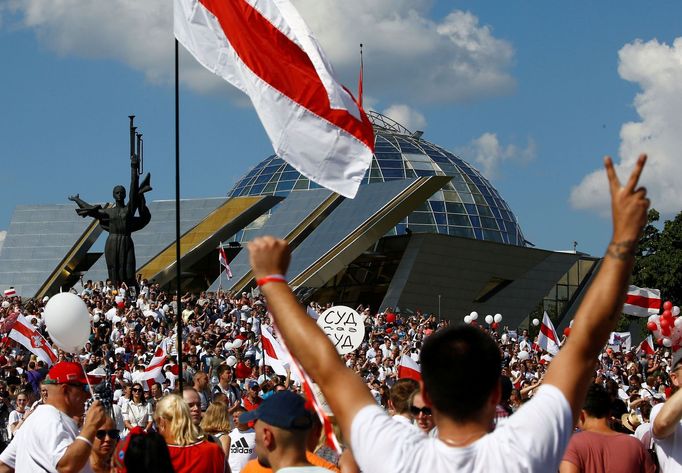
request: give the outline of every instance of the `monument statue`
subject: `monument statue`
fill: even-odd
[[[151,214],[146,204],[145,193],[152,190],[150,183],[150,174],[147,173],[141,184],[138,179],[141,173],[143,153],[142,144],[142,134],[136,132],[136,127],[133,126],[134,116],[130,116],[131,152],[131,179],[128,204],[125,203],[126,195],[126,189],[119,184],[113,188],[114,205],[110,207],[89,204],[80,198],[78,194],[67,198],[78,205],[76,212],[82,217],[92,217],[98,220],[102,228],[109,233],[106,241],[104,253],[108,271],[108,277],[117,288],[124,282],[127,286],[137,288],[136,275],[136,266],[134,246],[131,234],[145,227],[151,221]]]

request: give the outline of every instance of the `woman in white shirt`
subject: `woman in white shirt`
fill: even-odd
[[[123,417],[126,434],[135,427],[140,427],[146,430],[150,429],[153,423],[153,413],[151,405],[145,400],[143,388],[140,383],[134,383],[131,390],[132,396],[129,402],[123,407]]]

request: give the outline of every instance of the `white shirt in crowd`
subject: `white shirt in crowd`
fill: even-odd
[[[653,436],[653,432],[651,433],[660,467],[660,471],[664,473],[682,473],[682,422],[678,422],[673,434],[666,438],[660,439]],[[656,416],[658,415],[664,404],[662,403],[653,407],[650,414],[650,425],[653,426]]]
[[[463,471],[475,473],[494,472],[546,472],[557,471],[573,430],[573,424],[570,406],[560,390],[550,385],[544,385],[532,399],[524,405],[501,426],[470,445],[461,448],[451,447],[439,439],[430,437],[418,430],[406,429],[404,425],[393,421],[380,406],[366,406],[353,418],[351,429],[351,444],[356,461],[362,470],[373,473],[403,471],[438,473],[443,472]]]
[[[230,434],[230,451],[228,461],[232,473],[238,473],[243,469],[247,462],[255,458],[256,458],[255,447],[255,430],[251,428],[245,431],[241,431],[235,427]]]
[[[0,455],[0,461],[9,467],[14,468],[17,473],[24,472],[44,472],[57,473],[57,465],[66,451],[79,433],[78,427],[74,420],[51,405],[45,404],[37,408],[27,419],[16,433],[14,439]],[[88,462],[80,472],[93,473]]]

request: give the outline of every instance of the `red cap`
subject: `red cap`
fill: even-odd
[[[45,384],[59,384],[74,383],[87,384],[86,376],[83,368],[80,364],[73,362],[59,362],[50,369],[47,376],[44,381]]]

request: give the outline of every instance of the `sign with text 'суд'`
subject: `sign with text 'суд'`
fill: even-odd
[[[364,319],[360,314],[351,308],[344,306],[335,306],[328,309],[317,319],[317,323],[323,330],[335,346],[339,354],[344,355],[356,350],[362,343],[365,333]]]

